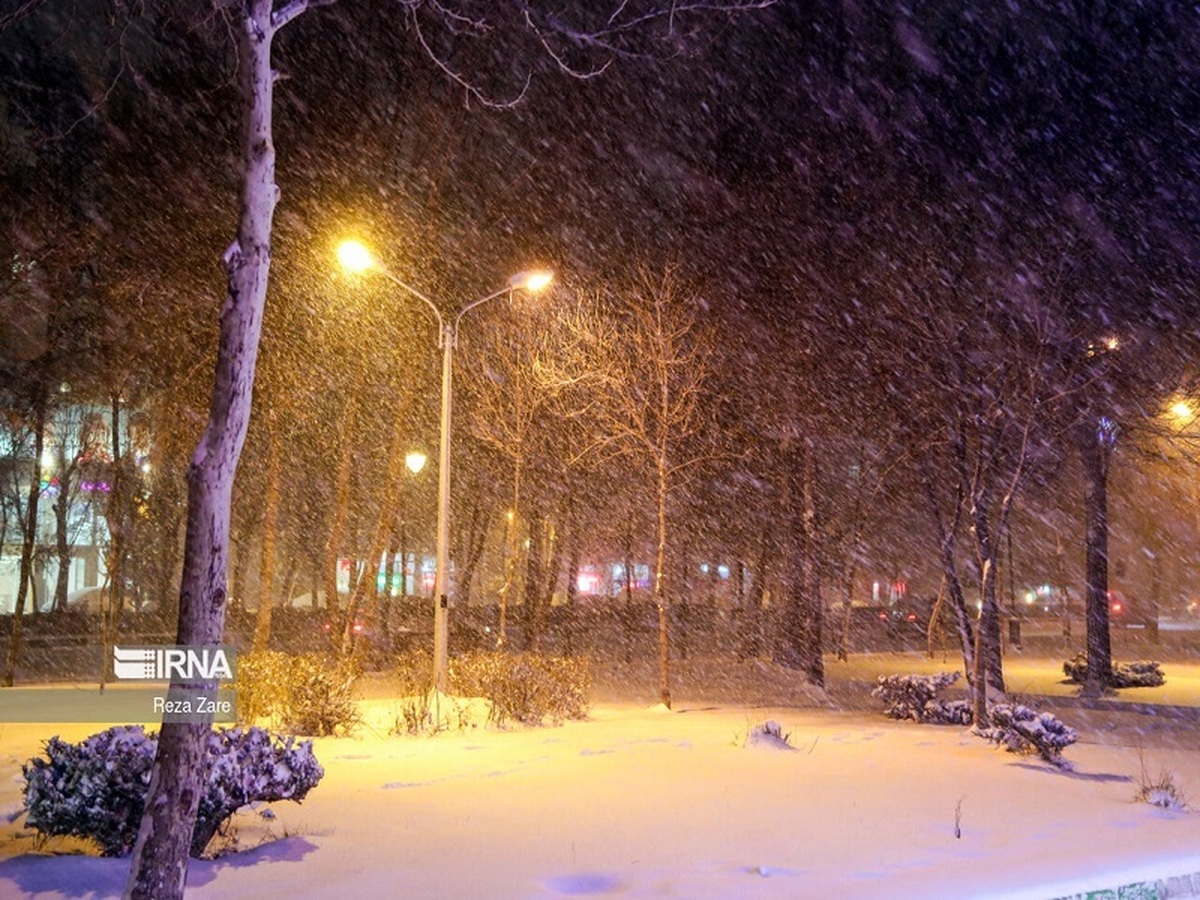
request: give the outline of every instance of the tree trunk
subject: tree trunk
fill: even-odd
[[[271,223],[277,199],[271,124],[273,76],[270,65],[271,40],[283,20],[273,20],[271,0],[245,0],[238,29],[243,124],[241,209],[237,237],[224,256],[229,293],[222,307],[217,361],[209,420],[189,466],[187,524],[176,643],[195,647],[220,644],[224,627],[229,534],[233,481],[247,429],[270,262]],[[198,804],[205,779],[205,745],[211,723],[202,721],[184,724],[167,723],[162,726],[142,821],[134,847],[125,896],[137,900],[176,900],[183,896]],[[176,695],[185,686],[172,683],[171,692]]]
[[[623,567],[624,577],[624,602],[619,613],[621,620],[624,648],[625,664],[631,664],[633,659],[633,650],[636,639],[638,615],[633,600],[634,562],[632,556],[632,532],[630,524],[627,520],[624,536],[624,563]]]
[[[55,500],[54,508],[56,529],[56,541],[57,575],[52,610],[58,612],[66,610],[72,554],[68,528],[69,520],[70,497],[72,486],[74,464],[68,467],[65,463],[65,454],[61,454],[59,461],[60,471],[58,488],[59,492]]]
[[[267,480],[265,489],[259,581],[259,592],[255,631],[252,646],[253,652],[263,652],[269,648],[273,608],[275,601],[274,593],[281,467],[278,427],[274,413],[268,415],[267,427],[268,455]]]
[[[578,579],[581,563],[581,552],[574,501],[572,501],[567,529],[565,604],[565,654],[572,657],[577,651],[575,640],[578,614]]]
[[[775,660],[785,667],[802,671],[809,682],[819,686],[823,685],[823,662],[820,645],[822,624],[818,569],[816,564],[815,513],[812,489],[814,463],[812,446],[784,448],[788,461],[784,474],[784,488],[781,492],[782,521],[786,523],[792,548],[785,570],[784,604],[779,640],[776,645]]]
[[[1003,696],[1004,690],[1002,671],[999,665],[999,603],[997,585],[996,535],[992,534],[992,497],[990,485],[984,484],[976,487],[971,510],[973,529],[980,568],[980,585],[981,607],[975,638],[973,715],[975,728],[985,728],[989,725],[988,705]]]
[[[659,453],[657,487],[657,540],[654,581],[654,599],[658,617],[658,631],[660,699],[665,708],[671,709],[669,654],[669,629],[667,598],[665,590],[665,564],[667,541],[667,501],[669,494],[668,471],[665,449]]]
[[[378,623],[381,648],[391,655],[392,645],[390,620],[397,594],[394,587],[397,557],[400,557],[400,579],[401,585],[399,594],[402,598],[405,594],[404,537],[401,532],[404,528],[400,520],[405,513],[403,498],[399,504],[400,514],[390,522],[384,564],[384,593],[382,598],[378,600]]]
[[[342,445],[342,453],[339,463],[332,521],[326,547],[325,564],[323,574],[323,591],[325,595],[326,606],[331,622],[331,633],[338,620],[339,600],[337,583],[339,562],[346,538],[346,531],[349,514],[350,486],[354,449],[353,441],[345,440]],[[351,435],[356,413],[356,396],[352,393],[343,413],[342,435]]]
[[[120,437],[121,401],[120,395],[115,393],[111,399],[111,428],[112,482],[106,505],[105,515],[110,537],[106,566],[108,579],[107,610],[102,627],[105,655],[114,641],[125,593],[124,588],[126,577],[124,566],[127,553],[127,500],[125,495],[128,487],[123,458],[123,449]]]
[[[548,545],[545,552],[542,575],[539,586],[543,631],[547,628],[553,604],[553,598],[562,567],[564,550],[561,530],[550,520],[545,520],[546,541]]]
[[[861,460],[854,466],[854,495],[842,574],[843,619],[837,642],[836,656],[839,661],[848,661],[853,599],[852,595],[860,548],[862,529],[863,492],[862,465]]]
[[[686,661],[688,658],[691,621],[691,606],[694,591],[692,579],[692,551],[690,535],[686,533],[676,544],[678,549],[673,561],[675,575],[672,583],[676,586],[673,602],[669,607],[670,617],[673,623],[674,651],[678,659]]]
[[[745,658],[752,659],[759,657],[763,652],[763,615],[769,564],[771,566],[773,539],[772,534],[773,524],[768,524],[764,529],[759,542],[757,564],[751,567],[751,581],[746,604],[744,621],[741,638],[742,654]]]
[[[933,475],[926,466],[921,465],[922,487],[927,499],[928,507],[939,545],[939,554],[945,591],[950,601],[955,626],[959,639],[967,681],[974,699],[975,671],[975,632],[957,571],[955,555],[955,543],[958,532],[962,502],[962,488],[957,490],[949,523],[944,520],[936,491]],[[956,448],[961,462],[961,448]]]
[[[741,554],[741,548],[739,548],[739,554],[734,560],[732,576],[734,580],[734,592],[732,600],[731,619],[731,636],[734,642],[734,649],[738,662],[743,661],[744,657],[742,652],[741,635],[742,621],[746,614],[747,597],[745,580],[747,569]]]
[[[231,552],[233,556],[233,569],[230,581],[230,590],[229,603],[235,611],[242,612],[245,608],[245,587],[250,566],[250,557],[251,535],[254,523],[242,522],[240,527],[235,532],[231,530]]]
[[[816,455],[812,440],[807,440],[804,454],[802,490],[803,504],[801,523],[801,543],[802,549],[801,580],[805,603],[801,645],[805,674],[809,684],[824,688],[823,642],[823,629],[824,607],[821,591],[818,551],[817,518],[815,495],[816,467]]]
[[[1107,503],[1108,447],[1089,428],[1081,434],[1079,444],[1085,481],[1085,614],[1087,649],[1087,677],[1081,693],[1087,696],[1099,696],[1107,690],[1111,680],[1112,662],[1108,596],[1108,514]]]
[[[342,635],[341,656],[348,657],[354,652],[357,641],[356,622],[365,600],[367,609],[373,614],[378,610],[378,575],[389,533],[397,517],[402,484],[405,473],[402,430],[397,418],[388,456],[387,474],[377,520],[366,554],[366,565],[353,591],[348,607]]]
[[[467,527],[459,532],[463,551],[455,557],[462,560],[462,570],[456,581],[457,603],[464,609],[469,606],[474,575],[482,557],[490,522],[491,506],[475,501],[471,507],[470,514],[466,517]]]
[[[41,492],[42,458],[47,410],[47,403],[44,385],[39,385],[35,399],[34,416],[34,456],[26,503],[21,556],[19,564],[18,584],[7,651],[3,685],[7,687],[13,686],[19,656],[23,615],[33,572],[33,560],[36,538],[39,500]]]
[[[540,652],[544,636],[546,617],[543,605],[544,562],[542,554],[545,537],[546,521],[539,509],[531,507],[528,517],[529,523],[529,546],[526,556],[526,573],[524,591],[525,649],[531,652]]]
[[[506,513],[505,553],[504,564],[504,579],[499,598],[499,618],[496,648],[502,648],[507,640],[507,611],[515,579],[519,533],[522,468],[522,458],[519,454],[514,461],[512,506]]]

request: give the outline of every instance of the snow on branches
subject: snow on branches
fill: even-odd
[[[980,736],[1015,753],[1026,755],[1036,754],[1046,761],[1060,768],[1065,768],[1067,764],[1061,754],[1064,749],[1078,740],[1078,733],[1050,713],[1041,713],[1019,704],[997,704],[988,710],[992,726],[978,731]]]
[[[880,676],[877,687],[872,690],[872,696],[880,699],[886,704],[885,715],[891,718],[925,723],[959,725],[971,724],[972,719],[971,708],[966,700],[947,701],[935,698],[938,692],[958,680],[959,672],[928,675],[915,674]]]

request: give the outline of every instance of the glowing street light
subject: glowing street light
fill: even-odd
[[[401,506],[402,512],[399,535],[399,552],[401,571],[401,597],[405,599],[408,595],[408,581],[407,550],[406,545],[407,515],[404,511],[403,492]],[[427,455],[419,449],[409,450],[405,457],[405,467],[414,476],[422,471],[427,461]],[[389,581],[389,591],[392,589]]]
[[[424,467],[427,460],[426,454],[419,450],[414,450],[407,453],[405,459],[406,468],[414,475],[418,474]]]
[[[338,260],[342,267],[348,271],[356,274],[361,273],[372,267],[374,260],[368,249],[358,241],[348,240],[342,242],[337,249]]]
[[[342,266],[350,272],[359,273],[376,270],[394,284],[426,304],[435,316],[439,330],[439,348],[443,351],[439,456],[439,481],[436,565],[434,592],[434,684],[438,692],[445,692],[448,661],[449,526],[450,502],[450,447],[452,391],[452,355],[457,343],[459,324],[466,313],[484,303],[517,290],[536,292],[546,288],[552,280],[552,274],[542,270],[522,271],[512,276],[503,288],[463,306],[451,317],[445,316],[432,300],[394,275],[361,242],[349,240],[341,243],[337,249],[337,256]]]

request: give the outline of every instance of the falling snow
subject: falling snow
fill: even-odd
[[[117,4],[35,0],[0,15],[0,681],[94,683],[111,634],[160,645],[176,635],[181,597],[203,610],[193,625],[242,649],[334,653],[369,686],[362,728],[314,743],[327,777],[302,808],[244,815],[229,855],[193,863],[188,890],[197,897],[358,895],[469,896],[1045,896],[1179,875],[1200,891],[1196,815],[1177,797],[1198,794],[1196,653],[1200,653],[1200,125],[1200,32],[1189,4],[1009,2],[958,10],[943,4],[552,0],[373,3]],[[389,737],[386,704],[399,702],[398,656],[432,646],[435,590],[446,590],[450,654],[495,649],[590,657],[600,674],[592,719],[555,728]],[[123,863],[33,845],[1,782],[0,895],[120,894]],[[278,11],[260,131],[246,149],[237,36],[259,33],[234,20],[255,6]],[[1062,749],[1069,768],[1000,753],[963,727],[986,698]],[[16,772],[56,730],[81,740],[87,729],[1,722],[0,772]],[[370,268],[339,268],[333,248],[349,237],[370,248]],[[510,275],[553,270],[548,291],[513,290]],[[888,719],[872,688],[913,689]],[[1140,785],[1145,762],[1167,780]]]

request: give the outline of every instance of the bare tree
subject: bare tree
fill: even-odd
[[[3,685],[10,687],[14,684],[16,668],[21,646],[21,626],[33,573],[33,559],[37,529],[39,500],[41,495],[42,459],[46,427],[48,402],[44,385],[39,381],[33,393],[27,420],[21,423],[18,441],[25,447],[32,446],[32,466],[28,473],[12,472],[15,490],[12,495],[22,536],[17,592],[3,675]],[[28,482],[24,482],[25,498],[21,499],[21,475],[29,478]]]
[[[394,423],[388,456],[387,476],[371,538],[367,548],[365,562],[353,587],[346,612],[340,648],[342,657],[348,657],[355,651],[357,633],[354,626],[365,601],[372,615],[377,609],[379,568],[390,533],[398,516],[403,481],[406,476],[404,444],[406,436],[399,417]]]
[[[590,417],[599,424],[598,441],[608,449],[646,466],[643,471],[655,499],[656,535],[653,595],[658,617],[659,685],[661,703],[670,707],[668,607],[670,594],[665,576],[672,500],[698,466],[711,457],[699,445],[706,382],[711,378],[712,332],[698,321],[695,296],[686,290],[673,267],[656,273],[643,268],[631,285],[596,309],[573,320],[575,334],[572,378],[588,385],[593,399],[588,408]]]
[[[897,349],[908,360],[921,360],[903,369],[904,387],[894,393],[903,400],[895,405],[897,443],[914,463],[936,534],[943,578],[962,647],[963,660],[972,692],[976,725],[986,726],[988,704],[1004,696],[998,587],[1000,551],[1014,505],[1029,472],[1034,451],[1045,443],[1055,392],[1048,378],[1046,322],[1037,305],[1009,302],[1002,290],[975,271],[959,274],[959,291],[946,291],[936,274],[926,282],[915,280],[909,303],[914,314]],[[979,590],[980,613],[973,627],[958,573],[957,553],[963,524],[967,524]],[[961,312],[963,291],[971,297],[969,311]]]
[[[508,462],[512,471],[511,504],[507,512],[504,557],[504,578],[500,592],[497,647],[503,647],[507,639],[508,610],[517,576],[518,553],[525,516],[523,506],[523,486],[531,455],[538,451],[539,429],[544,428],[555,394],[539,376],[553,339],[549,331],[524,323],[495,323],[475,352],[465,355],[469,426],[474,437]]]

